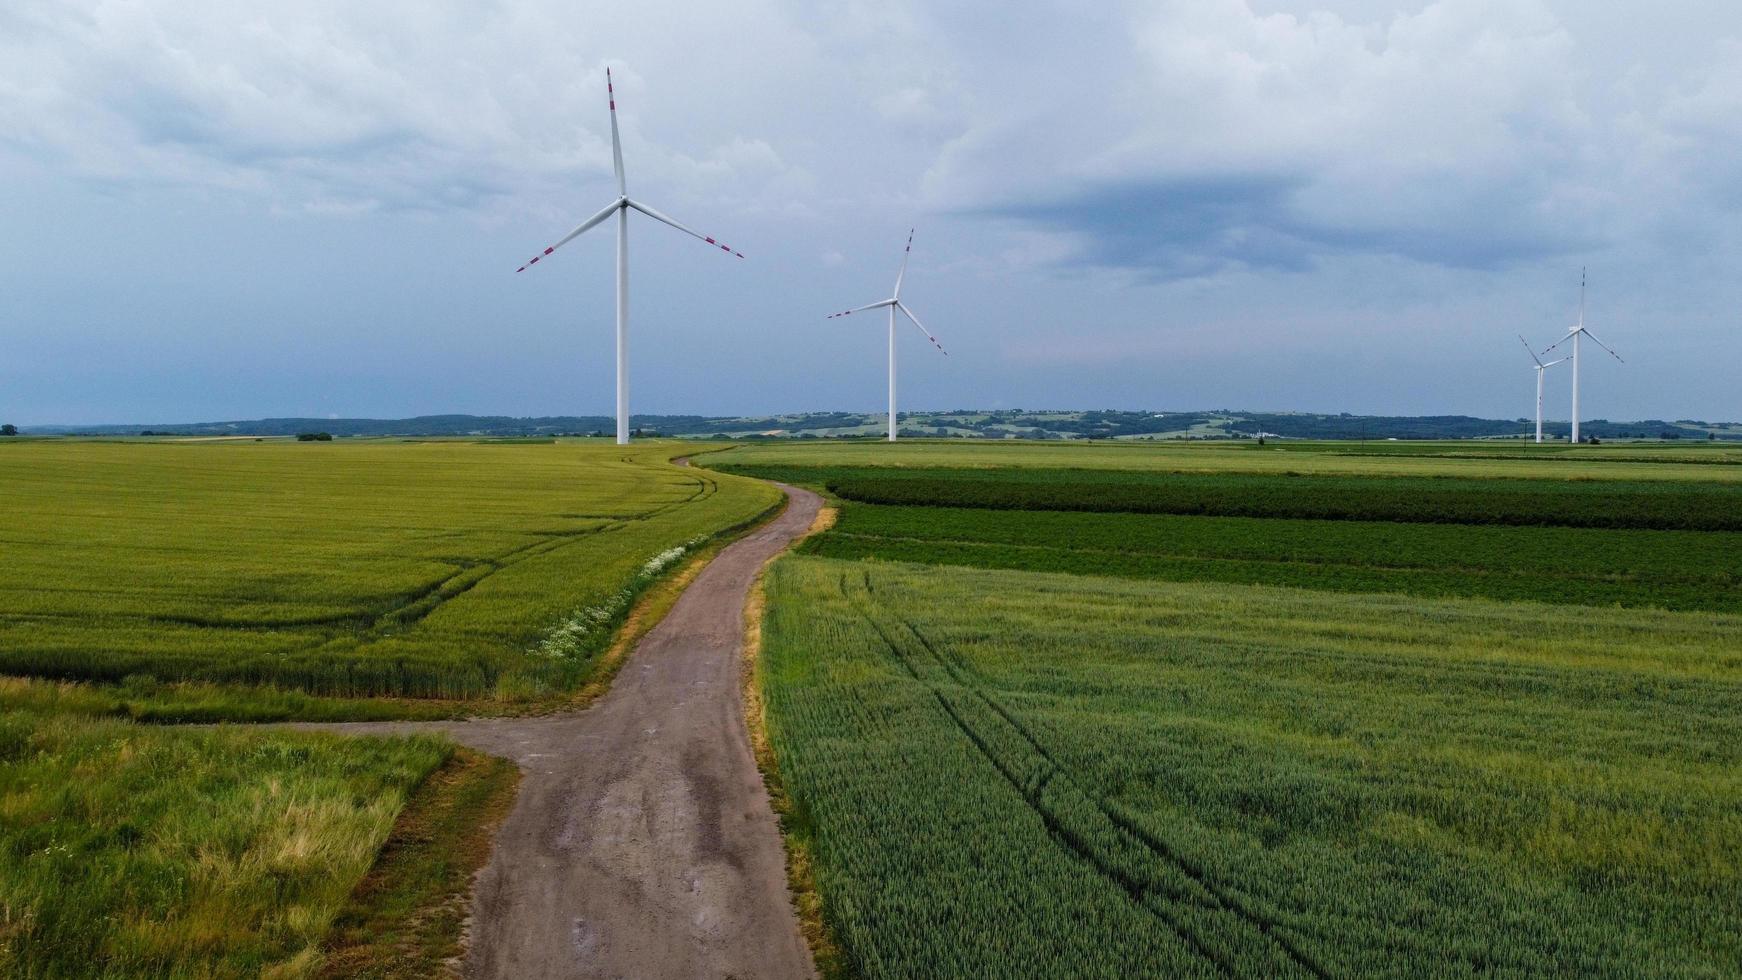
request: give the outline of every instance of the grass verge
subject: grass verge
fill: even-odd
[[[453,751],[446,743],[427,738],[342,738],[327,734],[234,728],[172,729],[107,718],[15,710],[0,715],[0,977],[305,977],[319,964],[322,939],[356,882],[365,875],[407,800]]]
[[[418,788],[399,817],[373,868],[352,892],[329,932],[319,978],[420,978],[457,973],[463,950],[463,934],[474,876],[488,858],[495,831],[512,807],[520,775],[511,762],[461,748]]]
[[[744,617],[742,689],[750,743],[774,812],[779,820],[786,857],[788,886],[799,919],[801,934],[811,952],[814,964],[822,980],[846,980],[856,975],[825,914],[815,878],[814,826],[805,812],[787,792],[781,780],[777,758],[769,738],[768,721],[761,691],[760,658],[762,643],[762,624],[766,603],[763,577],[759,575],[748,596]],[[818,534],[832,526],[838,511],[824,506],[806,535]]]

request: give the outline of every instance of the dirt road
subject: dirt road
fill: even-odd
[[[465,973],[477,978],[798,978],[815,976],[788,895],[780,834],[749,745],[741,706],[739,652],[747,593],[761,566],[810,528],[822,501],[813,493],[787,486],[789,505],[778,518],[722,551],[690,584],[662,622],[640,642],[603,697],[583,712],[546,718],[318,726],[351,732],[440,731],[471,747],[516,761],[524,772],[520,793],[477,883]]]

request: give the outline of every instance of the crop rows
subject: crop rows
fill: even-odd
[[[987,440],[906,441],[897,444],[811,440],[776,440],[740,446],[707,458],[708,466],[726,469],[745,467],[786,472],[836,469],[873,469],[881,472],[932,469],[1082,470],[1092,474],[1111,473],[1413,477],[1540,479],[1553,481],[1702,482],[1742,486],[1742,453],[1733,447],[1674,448],[1605,445],[1597,448],[1532,447],[1523,451],[1497,452],[1493,445],[1475,441],[1423,443],[1280,442],[1260,447],[1253,442],[1221,443],[1048,442]],[[1661,465],[1665,459],[1675,459],[1679,465]]]
[[[1649,480],[1622,481],[1192,473],[1024,468],[972,469],[731,466],[733,472],[823,486],[847,500],[889,505],[1432,523],[1742,531],[1742,489],[1725,482]]]
[[[1742,612],[1742,535],[1738,533],[1205,517],[1061,512],[1034,512],[849,504],[831,531],[807,541],[804,551],[823,556],[1189,581],[1214,581],[1297,586],[1351,592],[1399,592],[1427,596],[1480,596],[1498,599]]]
[[[671,447],[641,446],[632,451],[591,444],[113,444],[44,442],[11,448],[0,460],[0,490],[10,509],[0,573],[0,673],[115,682],[129,677],[276,686],[325,695],[438,697],[521,696],[570,689],[583,680],[631,594],[646,582],[649,559],[754,518],[779,500],[774,489],[740,479],[668,466]],[[601,608],[608,619],[580,641],[553,647],[543,641],[577,616]]]
[[[1712,614],[1570,609],[855,562],[798,556],[772,570],[762,680],[785,785],[815,831],[820,891],[852,962],[865,976],[1436,975],[1440,974],[1724,976],[1742,956],[1742,774],[1742,618]]]

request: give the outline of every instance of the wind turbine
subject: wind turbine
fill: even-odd
[[[611,73],[607,67],[607,85],[614,167],[618,193],[617,198],[568,234],[515,271],[524,271],[562,246],[615,214],[617,218],[616,373],[616,442],[621,445],[629,442],[628,373],[627,364],[628,286],[628,213],[632,209],[740,258],[742,254],[727,246],[686,226],[646,205],[627,196]]]
[[[1585,299],[1585,273],[1581,269],[1581,288],[1578,323],[1570,328],[1567,334],[1554,344],[1542,352],[1545,356],[1570,338],[1572,342],[1572,350],[1571,357],[1573,374],[1572,391],[1571,443],[1575,445],[1580,443],[1579,364],[1580,340],[1582,336],[1588,337],[1619,361],[1623,361],[1618,354],[1604,344],[1584,327]]]
[[[889,308],[888,339],[889,376],[888,383],[888,441],[893,442],[897,440],[896,383],[897,362],[896,355],[896,311],[905,315],[928,339],[942,354],[948,355],[935,336],[931,335],[915,315],[898,298],[910,254],[914,230],[911,228],[891,298],[847,311],[830,315],[825,318],[839,318],[856,313],[885,307]]]
[[[1519,338],[1526,348],[1535,364],[1536,378],[1536,389],[1535,442],[1539,444],[1543,443],[1543,409],[1544,375],[1547,368],[1567,360],[1567,358],[1560,358],[1546,363],[1542,361],[1528,342],[1520,334]]]

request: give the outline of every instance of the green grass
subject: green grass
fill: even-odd
[[[327,929],[385,840],[409,793],[448,759],[452,747],[432,739],[357,739],[269,730],[169,729],[71,713],[42,713],[14,708],[0,718],[0,975],[11,977],[297,977],[318,966]]]
[[[763,670],[767,717],[785,785],[811,828],[825,909],[864,976],[1468,975],[1734,976],[1742,947],[1742,617],[1175,583],[792,557],[771,569]]]
[[[1348,592],[1400,592],[1425,596],[1478,596],[1566,603],[1742,612],[1742,533],[1453,525],[1130,514],[1012,511],[848,504],[833,529],[806,542],[801,550],[823,556],[1176,580],[1291,585]]]
[[[599,442],[477,444],[468,442],[203,443],[32,441],[0,450],[0,496],[7,500],[8,522],[0,537],[0,673],[115,683],[138,676],[152,681],[252,685],[327,697],[530,698],[571,690],[587,678],[592,661],[638,590],[698,541],[755,518],[779,502],[779,493],[762,483],[669,465],[680,444],[643,443],[627,449]]]
[[[417,790],[396,824],[379,860],[337,915],[324,950],[318,975],[324,978],[405,978],[411,980],[444,975],[444,964],[462,957],[460,929],[468,911],[472,875],[488,861],[492,833],[512,807],[520,774],[512,762],[461,749]]]

